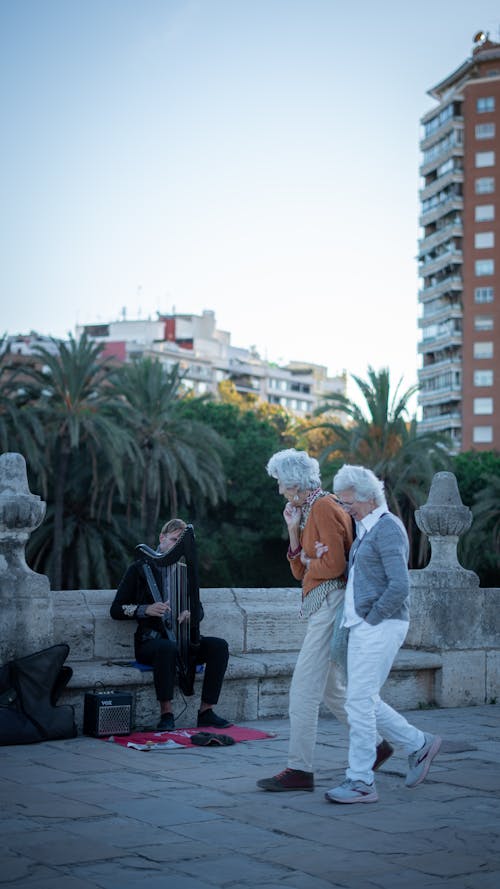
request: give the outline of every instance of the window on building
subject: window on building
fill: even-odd
[[[490,303],[494,301],[494,287],[479,287],[475,288],[474,295],[474,300],[476,304]]]
[[[495,97],[490,96],[488,97],[481,97],[477,98],[476,103],[476,109],[478,113],[490,112],[495,110]]]
[[[475,415],[489,415],[493,414],[493,397],[477,397],[473,399],[473,409]]]
[[[486,331],[493,330],[494,324],[492,316],[480,315],[476,315],[474,319],[474,329],[480,331]]]
[[[486,342],[475,342],[473,346],[473,357],[480,360],[485,359],[493,359],[493,341],[488,341]]]
[[[491,443],[493,440],[493,430],[491,426],[475,426],[473,429],[473,442],[477,444],[482,443]]]
[[[475,181],[475,194],[487,194],[494,193],[495,189],[495,181],[494,177],[478,177]]]
[[[485,124],[480,124],[476,125],[475,130],[475,135],[478,140],[491,138],[495,137],[495,123],[487,123]]]
[[[463,145],[463,130],[459,129],[455,129],[429,148],[423,152],[423,164],[425,165],[433,161],[441,155],[447,153],[452,147]]]
[[[492,221],[495,217],[495,208],[493,204],[484,204],[482,205],[477,205],[475,208],[475,221],[478,222]]]
[[[455,114],[459,115],[459,110],[458,103],[454,103],[452,102],[444,108],[440,110],[438,114],[425,124],[425,138],[427,138],[439,129],[444,123],[452,118]]]
[[[479,387],[489,387],[493,386],[493,370],[475,370],[473,376],[474,386]]]
[[[475,234],[474,241],[475,249],[479,249],[494,248],[494,232],[479,232]]]
[[[477,152],[475,156],[475,164],[476,168],[481,168],[485,167],[494,166],[495,162],[495,151],[487,151],[485,152]]]
[[[475,272],[476,276],[494,275],[494,259],[488,259],[486,260],[475,260]]]

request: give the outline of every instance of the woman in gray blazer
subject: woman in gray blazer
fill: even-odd
[[[409,758],[409,768],[405,782],[407,787],[414,787],[425,779],[431,764],[441,745],[441,738],[421,731],[380,699],[380,691],[389,674],[395,657],[407,634],[409,623],[409,580],[408,563],[409,547],[406,531],[401,521],[388,510],[382,483],[371,470],[357,466],[344,465],[334,477],[334,489],[343,507],[356,521],[356,538],[350,551],[348,579],[344,607],[344,625],[349,629],[346,706],[349,726],[349,762],[344,783],[326,792],[326,799],[335,803],[377,802],[378,797],[374,781],[373,764],[378,730],[391,744],[403,747]]]

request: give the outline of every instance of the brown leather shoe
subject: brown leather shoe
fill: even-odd
[[[280,792],[301,790],[306,791],[314,791],[314,773],[288,768],[284,770],[271,778],[257,780],[257,786],[263,790]]]
[[[392,755],[394,751],[394,749],[386,740],[382,740],[380,744],[376,748],[376,758],[372,767],[374,771],[378,770]]]

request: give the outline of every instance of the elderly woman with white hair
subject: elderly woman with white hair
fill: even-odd
[[[256,782],[261,789],[273,791],[314,790],[313,758],[320,705],[323,701],[339,720],[346,722],[345,702],[345,678],[343,670],[331,660],[331,646],[337,610],[344,600],[348,556],[352,541],[352,522],[335,497],[321,488],[318,461],[303,451],[288,449],[274,454],[267,465],[267,473],[278,480],[279,491],[287,501],[283,514],[289,533],[288,559],[293,576],[302,583],[302,615],[307,621],[307,630],[292,678],[289,701],[290,733],[288,767],[276,776]]]
[[[350,551],[348,580],[345,598],[344,623],[349,630],[346,709],[349,723],[349,755],[345,782],[325,793],[327,800],[337,804],[373,803],[379,800],[374,780],[373,760],[378,728],[390,742],[402,747],[408,756],[409,766],[405,784],[411,789],[423,781],[441,745],[441,738],[418,729],[381,699],[380,692],[390,672],[394,659],[406,636],[409,624],[409,576],[408,565],[409,547],[407,533],[400,519],[388,510],[383,483],[370,469],[346,464],[334,476],[334,489],[344,509],[356,522],[356,539]]]

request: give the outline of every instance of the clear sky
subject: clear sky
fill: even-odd
[[[0,333],[41,332],[63,337],[79,323],[153,317],[157,310],[190,313],[215,310],[218,327],[231,332],[233,346],[255,347],[270,360],[302,359],[365,376],[368,365],[390,368],[393,381],[416,382],[418,329],[417,264],[420,117],[434,104],[426,92],[471,54],[473,34],[482,29],[499,41],[500,7],[497,0],[426,0],[412,4],[394,0],[183,0],[0,0],[0,197],[2,212],[0,247]]]

